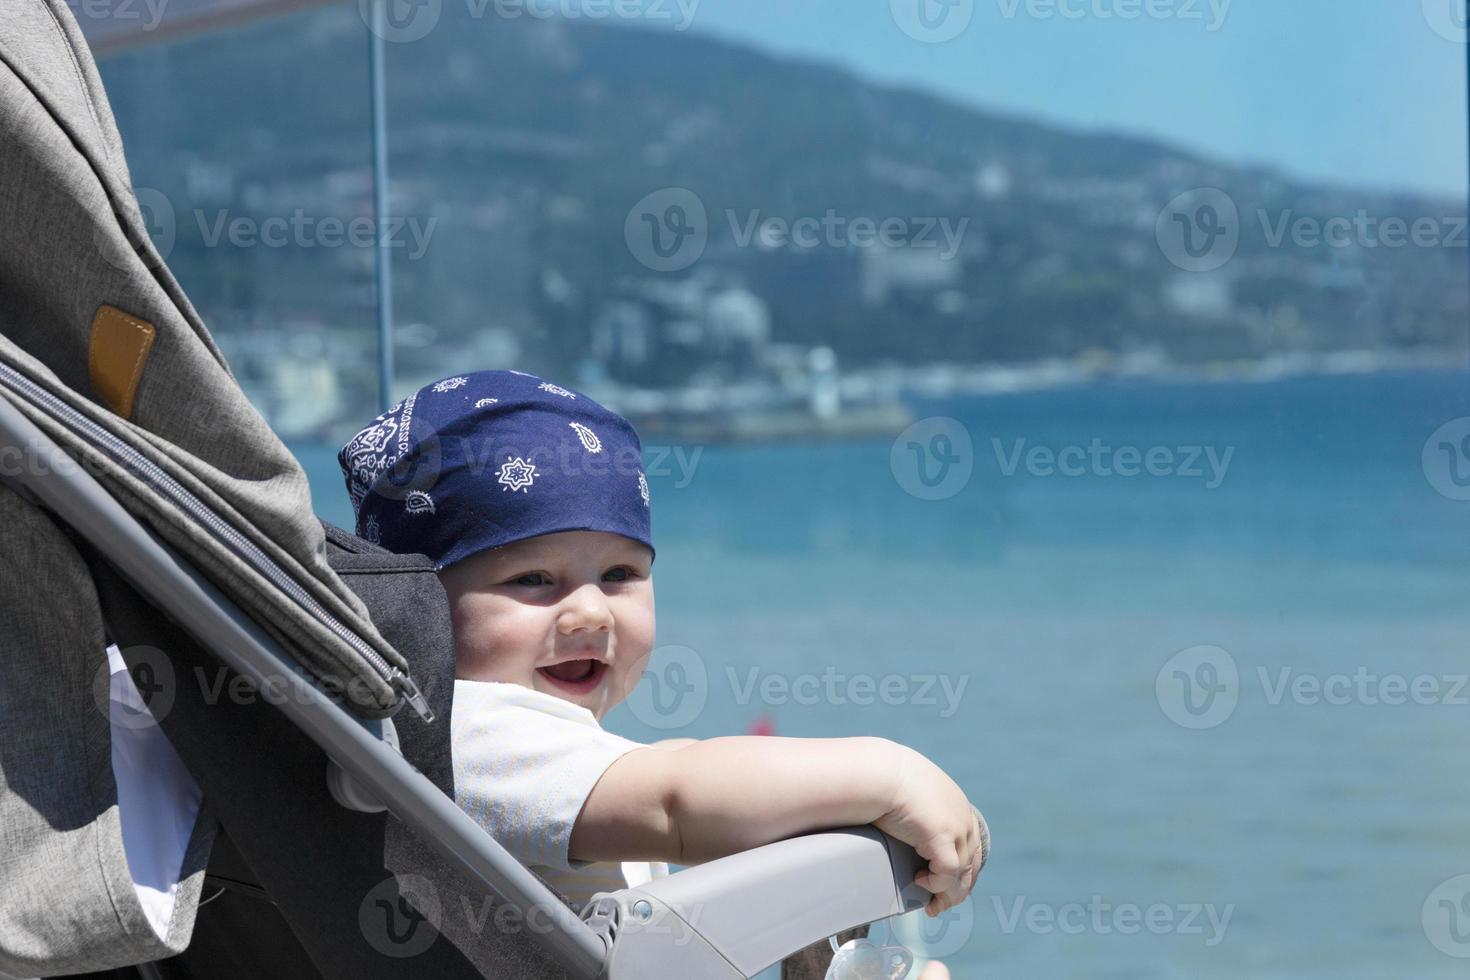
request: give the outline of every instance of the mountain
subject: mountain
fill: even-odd
[[[1463,202],[1314,184],[1267,169],[1236,167],[1157,141],[1043,125],[697,35],[570,21],[479,19],[446,2],[441,20],[424,40],[387,46],[393,212],[433,227],[421,256],[396,251],[396,314],[425,344],[403,350],[406,363],[434,371],[447,348],[484,352],[484,336],[508,338],[524,363],[560,373],[591,357],[612,358],[612,374],[653,386],[675,384],[713,365],[738,374],[740,338],[708,323],[710,296],[754,295],[768,315],[751,330],[766,344],[833,347],[844,365],[1017,362],[1049,357],[1111,357],[1142,352],[1186,364],[1259,359],[1275,354],[1369,349],[1463,356],[1470,295]],[[351,4],[108,59],[103,64],[139,183],[165,189],[179,230],[170,261],[209,317],[262,329],[261,309],[273,320],[365,328],[372,318],[369,250],[211,246],[196,212],[263,219],[303,209],[312,217],[370,215],[365,56],[362,27]],[[688,267],[662,272],[636,236],[670,228],[669,188],[686,189],[703,209],[707,243]],[[1221,267],[1200,272],[1169,238],[1185,219],[1206,244],[1216,196],[1188,198],[1183,220],[1165,209],[1196,188],[1217,188],[1236,212],[1239,244]],[[760,223],[806,218],[819,243],[803,249]],[[857,219],[889,224],[899,248],[852,243]],[[1395,245],[1391,218],[1445,243]],[[632,210],[654,194],[649,218]]]

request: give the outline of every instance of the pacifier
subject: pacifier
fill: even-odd
[[[835,937],[830,937],[829,941],[834,950],[834,957],[825,975],[825,980],[904,980],[914,964],[914,956],[907,948],[897,945],[877,945],[866,939],[852,939],[839,947]]]

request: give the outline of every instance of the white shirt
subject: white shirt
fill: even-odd
[[[112,766],[116,784],[123,846],[137,896],[151,927],[161,940],[166,938],[176,902],[181,867],[202,803],[201,791],[160,728],[137,689],[115,644],[107,648],[110,674],[109,712]]]
[[[604,731],[590,710],[549,694],[512,683],[456,680],[452,717],[452,736],[456,802],[517,859],[541,876],[578,913],[596,892],[634,887],[670,873],[663,862],[578,862],[568,859],[571,831],[590,792],[607,768],[622,755],[645,745]]]

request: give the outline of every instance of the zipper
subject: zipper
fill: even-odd
[[[399,704],[406,703],[425,723],[434,721],[434,714],[418,685],[408,673],[393,665],[351,629],[336,618],[260,548],[206,505],[162,468],[109,431],[9,365],[0,362],[0,382],[68,427],[74,434],[149,485],[151,489],[170,502],[309,613],[319,623],[354,650],[399,694]]]

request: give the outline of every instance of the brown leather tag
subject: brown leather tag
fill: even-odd
[[[117,415],[127,419],[131,415],[135,393],[156,335],[155,327],[149,323],[130,316],[111,306],[103,305],[98,310],[94,319],[89,346],[89,373],[92,389],[99,400]]]

